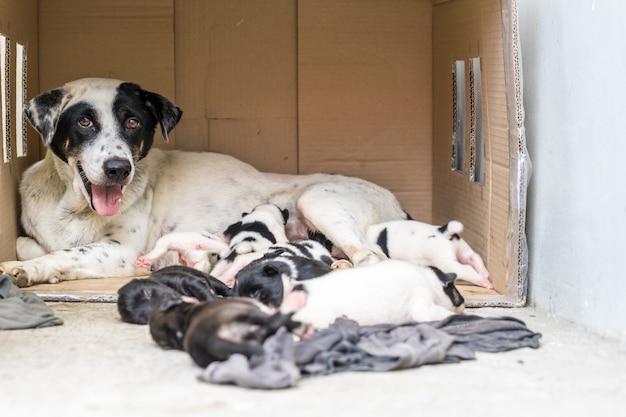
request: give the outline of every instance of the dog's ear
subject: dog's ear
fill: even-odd
[[[173,103],[163,96],[155,93],[140,89],[139,94],[141,98],[160,125],[163,138],[168,142],[168,135],[181,119],[182,115],[182,110]]]
[[[69,99],[64,89],[60,88],[45,92],[37,96],[25,103],[24,111],[30,123],[40,134],[46,145],[50,144],[54,136],[59,119],[65,104]]]

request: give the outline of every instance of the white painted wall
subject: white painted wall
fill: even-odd
[[[529,247],[529,302],[538,308],[586,326],[604,335],[616,337],[626,344],[626,0],[517,0],[523,60],[524,93],[528,150],[534,168],[529,187],[527,232]]]

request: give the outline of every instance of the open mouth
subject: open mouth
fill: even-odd
[[[88,178],[80,163],[77,163],[77,169],[89,198],[92,209],[102,216],[110,216],[114,215],[118,212],[123,195],[122,189],[122,185],[118,184],[102,185],[93,184]]]

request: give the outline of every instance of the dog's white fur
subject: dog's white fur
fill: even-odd
[[[40,132],[47,146],[52,143],[59,118],[70,105],[78,103],[88,105],[100,124],[101,131],[92,143],[67,156],[67,164],[49,149],[44,159],[34,164],[24,173],[20,187],[22,206],[22,225],[28,237],[18,237],[17,249],[18,260],[0,263],[0,272],[11,274],[17,285],[24,286],[40,283],[99,277],[130,276],[144,272],[136,270],[135,260],[142,254],[148,252],[162,235],[170,232],[207,231],[217,233],[259,204],[272,203],[289,210],[292,225],[306,224],[310,229],[321,232],[348,256],[355,265],[373,263],[385,258],[379,248],[365,240],[365,230],[369,225],[407,217],[390,191],[362,179],[328,174],[294,175],[264,173],[230,156],[213,153],[197,153],[151,149],[146,157],[138,160],[119,131],[119,124],[114,108],[116,92],[122,81],[103,79],[82,79],[65,85],[57,90],[62,96],[61,103],[53,108],[43,108],[40,101],[32,100],[27,104],[29,119]],[[132,161],[132,169],[123,186],[123,198],[115,215],[101,216],[92,210],[78,168],[79,161],[92,184],[103,184],[106,179],[101,171],[102,161],[112,156]]]
[[[397,220],[369,226],[366,232],[367,238],[371,243],[375,243],[383,230],[387,230],[387,249],[389,258],[403,260],[417,265],[428,266],[434,266],[445,272],[457,274],[457,278],[489,289],[493,288],[488,270],[485,266],[481,257],[459,236],[463,229],[463,224],[455,220],[448,222],[445,233],[442,233],[439,226],[413,220]]]
[[[337,270],[317,278],[300,282],[296,282],[283,276],[284,300],[288,300],[289,304],[284,312],[290,312],[293,289],[296,285],[303,287],[306,298],[306,304],[294,313],[293,319],[311,325],[316,329],[322,329],[327,327],[340,317],[346,317],[356,321],[361,325],[372,325],[382,323],[401,323],[412,320],[419,321],[430,321],[441,320],[453,314],[462,312],[465,304],[455,307],[449,297],[444,293],[442,284],[432,269],[397,260],[387,260],[375,264],[346,269]]]

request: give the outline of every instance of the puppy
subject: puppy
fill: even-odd
[[[129,323],[140,324],[146,324],[153,309],[162,303],[167,301],[185,299],[191,302],[213,300],[219,297],[230,297],[232,294],[230,289],[218,280],[193,268],[182,266],[170,266],[154,272],[146,279],[134,279],[118,289],[117,307],[122,320]]]
[[[260,259],[254,261],[239,271],[236,276],[233,292],[236,296],[249,297],[254,298],[271,307],[279,307],[284,298],[283,278],[293,281],[300,281],[312,279],[332,272],[330,257],[325,255],[320,257],[326,261],[314,258],[310,251],[299,251],[298,248],[304,248],[308,246],[293,245],[293,249],[289,249],[290,243],[283,247],[273,246],[276,250],[267,253]],[[322,247],[327,254],[327,249]],[[302,256],[306,254],[310,256]]]
[[[461,313],[465,307],[463,298],[454,285],[456,274],[447,274],[434,267],[424,267],[397,260],[387,260],[375,264],[347,269],[337,270],[318,278],[305,281],[294,281],[286,274],[281,275],[285,296],[295,291],[299,291],[306,296],[306,304],[294,314],[293,319],[311,325],[316,329],[326,328],[339,317],[345,317],[355,320],[361,325],[370,325],[384,323],[401,323],[412,320],[419,322],[441,320],[455,313]],[[289,313],[289,309],[282,309],[283,313]]]
[[[250,213],[243,213],[241,221],[231,224],[222,234],[229,243],[229,247],[220,254],[220,259],[211,271],[211,274],[229,285],[233,285],[236,273],[244,266],[253,260],[259,258],[271,245],[289,242],[285,233],[285,226],[290,213],[273,204],[263,204],[255,207]],[[256,255],[241,256],[254,253]]]
[[[291,319],[292,313],[285,314],[274,312],[256,300],[238,297],[193,304],[187,303],[181,300],[169,302],[154,310],[149,321],[151,335],[156,343],[163,348],[181,349],[187,351],[198,366],[205,367],[212,362],[226,360],[231,354],[238,353],[250,357],[263,352],[262,345],[266,338],[272,335],[283,325],[289,331],[299,328],[300,324]]]
[[[210,233],[206,232],[174,232],[165,235],[158,239],[153,249],[148,253],[138,258],[135,265],[144,268],[149,268],[156,261],[162,258],[170,251],[177,252],[180,263],[207,273],[211,270],[212,266],[210,260],[211,254],[218,254],[228,249],[228,245],[225,241]]]
[[[424,266],[432,265],[444,271],[455,273],[459,278],[479,286],[491,289],[493,285],[489,278],[489,273],[482,260],[460,236],[463,230],[463,225],[457,221],[452,221],[442,226],[437,226],[413,220],[399,220],[386,222],[369,226],[366,231],[367,240],[378,245],[388,258],[405,261]]]

